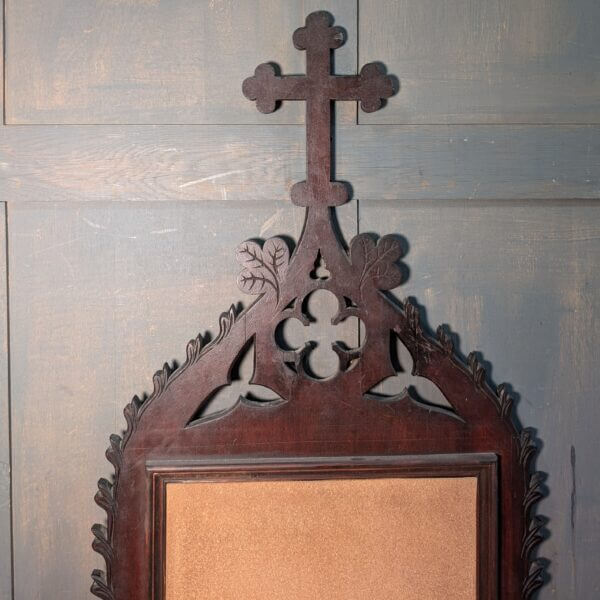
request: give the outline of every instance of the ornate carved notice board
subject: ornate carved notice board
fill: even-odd
[[[542,582],[542,563],[529,557],[539,540],[542,521],[531,512],[540,495],[541,477],[529,470],[535,450],[530,432],[516,428],[511,416],[511,399],[504,385],[492,390],[475,355],[463,362],[453,350],[452,336],[442,327],[431,336],[419,319],[419,309],[408,301],[399,303],[385,292],[401,284],[400,245],[395,236],[356,235],[346,248],[335,226],[334,208],[350,199],[346,185],[331,180],[331,108],[333,100],[359,100],[363,111],[376,111],[393,93],[392,80],[375,64],[367,64],[356,77],[331,74],[331,52],[345,41],[342,29],[334,26],[328,13],[316,12],[292,35],[295,48],[306,51],[306,76],[279,76],[270,64],[261,64],[243,84],[243,93],[267,114],[282,100],[306,101],[307,179],[292,186],[291,202],[307,208],[304,229],[293,253],[283,238],[243,242],[237,250],[240,289],[257,300],[239,314],[233,306],[221,315],[218,335],[207,344],[200,335],[188,343],[186,361],[175,370],[166,366],[155,374],[153,394],[142,400],[136,396],[125,408],[126,429],[123,436],[113,435],[106,455],[114,467],[114,480],[100,479],[95,500],[107,513],[107,525],[95,525],[93,546],[105,559],[106,571],[93,571],[92,593],[105,600],[274,599],[342,598],[379,600],[391,598],[509,600],[529,598]],[[332,327],[351,317],[360,320],[362,334],[355,348],[336,342],[332,347],[339,359],[339,370],[329,378],[318,378],[307,365],[312,344],[296,348],[287,345],[280,332],[286,321],[308,326],[307,299],[314,293],[328,294],[336,301]],[[392,349],[399,339],[413,358],[413,373],[434,383],[448,400],[448,407],[434,406],[407,391],[391,398],[374,395],[373,388],[396,372]],[[254,349],[253,383],[269,388],[277,398],[264,402],[248,395],[226,410],[206,415],[205,408],[217,392],[231,383],[233,367],[251,345]]]

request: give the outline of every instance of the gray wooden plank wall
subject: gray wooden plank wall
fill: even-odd
[[[351,41],[336,59],[338,72],[355,72],[358,61],[380,60],[400,79],[401,91],[382,112],[359,116],[351,103],[339,108],[336,133],[337,177],[352,182],[355,200],[340,211],[341,228],[349,238],[356,230],[403,234],[410,248],[404,260],[411,274],[396,294],[414,296],[426,306],[430,324],[447,323],[461,337],[461,351],[481,350],[496,383],[508,381],[519,395],[518,417],[536,428],[544,446],[537,466],[548,473],[549,496],[539,506],[552,534],[540,550],[550,561],[550,581],[539,598],[584,599],[599,597],[600,485],[597,479],[600,298],[600,208],[600,38],[594,33],[600,16],[595,0],[510,1],[262,0],[83,2],[79,0],[5,0],[5,124],[0,129],[0,193],[8,214],[0,233],[0,293],[0,342],[6,350],[0,359],[0,600],[73,600],[88,597],[89,571],[101,563],[90,549],[89,524],[103,517],[92,501],[96,478],[110,474],[103,455],[108,434],[123,428],[121,409],[133,394],[150,389],[152,372],[166,361],[182,358],[187,339],[215,326],[220,312],[244,297],[236,288],[235,245],[249,237],[288,234],[297,238],[303,215],[286,200],[290,186],[304,176],[303,108],[292,103],[273,115],[262,116],[240,96],[241,82],[260,61],[275,60],[286,73],[303,72],[303,56],[292,48],[290,35],[311,9],[328,8],[349,33]],[[12,505],[10,509],[9,464],[12,460]]]
[[[8,324],[7,285],[6,227],[6,205],[3,201],[0,205],[0,600],[7,600],[11,598],[12,578],[11,542],[12,538],[11,525],[11,490],[10,409],[8,361],[8,341],[7,328]]]
[[[0,196],[1,207],[0,216],[0,600],[12,600],[12,558],[11,491],[10,408],[9,387],[8,356],[8,316],[6,236],[6,198]],[[4,43],[3,10],[3,1],[0,1],[0,42]],[[0,93],[0,111],[4,115],[4,89]],[[0,61],[0,81],[4,81],[4,61]]]
[[[402,100],[390,103],[389,110],[360,115],[360,123],[398,124],[419,123],[499,123],[598,123],[598,97],[600,93],[600,80],[598,76],[598,24],[600,20],[600,4],[595,0],[579,0],[572,2],[561,0],[455,0],[443,2],[436,0],[362,0],[359,27],[361,63],[377,60],[384,62],[402,81]]]

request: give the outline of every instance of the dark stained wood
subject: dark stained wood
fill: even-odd
[[[280,203],[201,202],[159,203],[144,202],[10,203],[11,335],[16,536],[16,600],[79,600],[88,596],[89,572],[103,562],[89,547],[89,523],[104,520],[104,515],[89,499],[96,480],[113,472],[103,455],[109,433],[121,431],[125,424],[121,410],[127,398],[152,389],[152,372],[166,360],[185,361],[185,343],[199,332],[218,332],[218,314],[230,301],[254,299],[239,292],[235,280],[239,270],[232,251],[241,239],[300,233],[303,209]],[[410,270],[408,280],[395,292],[398,297],[412,296],[426,306],[429,324],[448,323],[460,336],[459,351],[478,350],[494,367],[487,372],[495,382],[509,381],[517,393],[515,413],[522,423],[535,424],[545,444],[535,466],[548,474],[550,493],[538,507],[550,519],[552,534],[539,549],[550,560],[551,584],[541,589],[540,598],[595,597],[594,559],[600,480],[594,476],[599,448],[594,425],[600,421],[600,405],[596,399],[600,299],[592,290],[600,289],[600,203],[592,201],[432,201],[361,201],[361,232],[400,233],[409,239],[409,250],[402,260]],[[356,234],[356,206],[339,206],[345,240]],[[235,382],[221,391],[219,408],[229,407],[247,388]],[[47,593],[44,583],[49,573],[60,573],[66,589]],[[399,383],[385,392],[396,395],[410,382],[395,376]],[[571,445],[576,451],[575,474],[571,466]],[[316,326],[302,327],[309,341]],[[37,482],[45,480],[44,494],[37,494]],[[247,364],[244,382],[252,375],[252,363]],[[40,523],[37,514],[56,514]],[[50,399],[40,411],[40,397]],[[424,399],[438,400],[423,389]],[[93,228],[84,219],[105,228]]]
[[[255,75],[243,81],[244,96],[255,101],[259,112],[272,113],[280,100],[306,100],[306,142],[307,180],[294,184],[291,190],[292,203],[301,206],[336,206],[347,203],[349,196],[348,189],[341,182],[331,182],[331,112],[332,100],[358,100],[365,112],[374,112],[382,106],[382,101],[393,95],[393,82],[375,62],[365,65],[358,76],[334,76],[331,71],[331,50],[339,48],[344,42],[344,29],[331,26],[329,14],[321,11],[313,13],[307,17],[305,26],[296,30],[293,37],[295,48],[306,51],[307,60],[306,76],[281,77],[276,75],[274,67],[266,62],[256,68]]]
[[[403,478],[466,477],[477,477],[477,592],[479,600],[497,600],[498,548],[498,519],[497,456],[493,454],[464,453],[452,455],[437,455],[433,454],[390,456],[294,458],[286,460],[260,459],[225,461],[167,461],[146,463],[151,487],[152,509],[152,529],[156,537],[153,546],[153,599],[162,600],[166,597],[165,587],[166,487],[168,483],[210,481],[257,481],[351,479],[399,477]]]
[[[185,340],[205,327],[214,332],[219,310],[238,298],[234,257],[225,253],[244,237],[295,234],[300,225],[282,206],[291,183],[304,178],[303,130],[297,126],[13,126],[0,128],[0,197],[9,203],[13,440],[17,524],[15,600],[78,600],[87,597],[88,573],[102,561],[88,548],[89,523],[105,516],[89,502],[89,490],[100,473],[108,477],[110,465],[101,461],[105,438],[124,424],[120,410],[123,400],[150,388],[152,371],[167,358],[185,359]],[[478,349],[493,363],[492,380],[509,380],[521,397],[515,412],[522,423],[535,423],[545,444],[536,466],[549,474],[550,495],[539,505],[553,526],[540,551],[550,559],[551,584],[541,589],[540,598],[596,598],[600,585],[596,551],[600,521],[600,478],[596,477],[598,453],[600,330],[600,235],[597,125],[504,125],[510,114],[493,125],[340,127],[336,160],[339,179],[351,180],[360,205],[362,231],[405,234],[411,241],[406,261],[412,273],[398,296],[413,295],[426,304],[430,323],[450,323],[460,333],[462,350]],[[146,7],[176,6],[181,18],[184,2],[78,3],[65,20],[47,18],[61,1],[14,3],[29,26],[46,17],[41,38],[74,42],[67,73],[95,82],[87,56],[118,45],[109,11],[140,18],[138,30],[151,37],[159,30],[163,53],[143,44],[124,46],[122,69],[130,68],[125,59],[137,51],[149,72],[158,74],[164,63],[179,76],[179,50],[205,41],[193,21],[211,21],[211,8],[224,2],[188,2],[200,15],[185,13],[193,40],[176,39],[176,20],[140,20]],[[304,71],[303,58],[279,32],[280,47],[274,48],[270,30],[259,32],[260,44],[248,49],[245,65],[205,64],[201,71],[238,94],[216,109],[225,117],[241,114],[265,123],[300,122],[302,103],[286,103],[278,113],[263,116],[239,94],[240,83],[262,59],[280,58],[284,74]],[[435,52],[445,40],[438,34],[438,13],[417,2],[418,14],[397,13],[378,28],[382,52],[408,45],[412,52],[417,35]],[[535,76],[536,68],[559,74],[564,65],[563,49],[587,49],[593,21],[553,40],[559,51],[538,63],[516,56],[502,66],[509,81],[528,69],[527,87],[535,103],[545,80]],[[92,118],[94,109],[106,108],[130,124],[149,107],[151,82],[138,78],[127,87],[128,108],[101,101],[123,87],[99,95],[91,110],[63,106],[64,121]],[[447,22],[449,30],[465,32],[451,41],[467,55],[476,49],[460,42],[477,31],[482,13],[487,12],[486,30],[495,29],[489,2],[468,3],[468,17]],[[576,74],[556,78],[556,92],[545,98],[565,115],[582,106]],[[402,93],[381,112],[360,115],[362,121],[409,109],[412,84],[404,67],[386,59],[388,69],[402,79]],[[456,93],[468,86],[458,63],[449,65],[442,96],[423,98],[423,113],[435,102],[444,114],[457,98],[445,87],[456,81]],[[159,108],[172,89],[180,100],[180,81],[165,78],[155,100],[155,122],[170,122],[182,113]],[[545,26],[562,1],[520,3]],[[14,19],[6,24],[8,36],[19,35],[25,52],[36,45],[37,33],[16,28]],[[355,49],[346,45],[335,53],[337,72],[353,72],[355,64],[339,53]],[[77,28],[82,10],[96,13],[93,35]],[[354,28],[340,6],[332,10],[354,41]],[[486,114],[490,97],[482,93],[472,107],[475,114]],[[294,11],[298,2],[276,3],[263,12]],[[220,395],[229,404],[241,391],[235,382]],[[522,44],[541,30],[521,22]],[[56,56],[47,56],[42,79],[51,79]],[[567,10],[580,14],[590,0],[573,0]],[[361,0],[360,19],[371,19],[366,0]],[[191,53],[184,69],[196,69],[198,54]],[[548,104],[528,108],[530,121]],[[182,184],[214,175],[220,177],[180,188]],[[295,26],[304,13],[281,20]],[[240,162],[246,172],[224,174]],[[81,221],[81,217],[107,228],[101,231]],[[60,588],[48,588],[47,581],[61,581]],[[468,109],[473,97],[460,92]],[[396,28],[405,28],[410,37],[396,35]],[[80,53],[79,36],[89,47]],[[237,229],[224,238],[231,222]]]
[[[271,237],[262,246],[254,241],[241,243],[236,254],[245,267],[237,281],[242,290],[260,296],[256,302],[240,313],[233,306],[219,317],[219,334],[207,345],[198,337],[189,342],[185,362],[175,371],[168,365],[154,375],[154,391],[146,400],[135,397],[123,410],[128,425],[123,437],[112,435],[106,455],[115,470],[114,482],[100,479],[95,502],[107,512],[107,525],[93,525],[94,547],[106,560],[106,572],[94,570],[92,591],[103,600],[146,600],[150,597],[152,577],[152,548],[149,541],[151,486],[146,469],[148,461],[257,457],[316,459],[335,457],[493,453],[499,457],[499,581],[496,595],[504,600],[528,599],[542,584],[543,562],[530,559],[544,523],[531,512],[541,495],[541,474],[529,472],[535,449],[532,432],[518,428],[511,418],[513,400],[505,385],[492,390],[483,367],[474,353],[464,363],[454,352],[453,339],[446,329],[440,327],[432,337],[421,324],[418,308],[407,300],[401,304],[392,302],[384,293],[400,284],[403,277],[397,263],[403,249],[395,236],[385,236],[376,241],[366,233],[355,236],[345,250],[335,226],[332,207],[339,201],[334,185],[320,185],[321,197],[307,202],[306,220],[300,240],[291,258],[283,240]],[[351,316],[360,317],[366,333],[359,348],[334,347],[340,359],[340,370],[328,379],[317,379],[306,368],[307,347],[292,349],[282,347],[275,333],[281,322],[293,318],[308,326],[302,304],[315,290],[327,290],[339,300],[332,325]],[[390,356],[390,339],[397,335],[411,354],[414,374],[429,379],[440,388],[454,412],[433,410],[405,395],[388,404],[368,395],[369,390],[396,372]],[[227,412],[203,418],[198,412],[216,390],[230,382],[232,364],[251,342],[255,348],[254,383],[270,388],[279,398],[274,402],[256,402],[244,397]],[[331,275],[325,279],[309,277],[320,255]],[[307,26],[317,22],[323,32],[323,14],[308,16]],[[305,45],[319,44],[328,37],[323,34],[308,37]],[[330,127],[323,119],[309,121],[307,126]],[[313,93],[324,93],[319,80]],[[322,139],[323,130],[307,139]],[[264,89],[277,84],[271,76]],[[374,79],[371,97],[380,87]],[[317,174],[330,173],[321,167]]]

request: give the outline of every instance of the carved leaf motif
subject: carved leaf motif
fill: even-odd
[[[409,326],[412,330],[412,331],[416,332],[421,330],[420,319],[419,311],[417,306],[408,298],[404,299],[404,307],[405,313]]]
[[[238,285],[243,292],[252,295],[262,294],[274,290],[277,301],[279,300],[280,286],[286,274],[289,261],[289,251],[286,243],[280,238],[275,237],[267,240],[262,247],[254,241],[248,241],[241,244],[236,250],[236,260],[245,267],[238,277]]]
[[[188,343],[186,349],[186,362],[189,364],[193,364],[196,362],[200,355],[204,345],[204,342],[201,334],[198,334],[196,338],[191,339]]]
[[[452,355],[453,351],[453,342],[452,338],[449,333],[443,325],[438,326],[436,333],[437,338],[441,345],[444,351],[448,355]]]
[[[538,560],[533,560],[530,564],[529,572],[524,581],[522,595],[525,600],[529,600],[537,589],[542,586],[544,581],[543,576],[544,570],[545,570],[543,561]]]
[[[350,246],[350,258],[353,266],[360,271],[360,287],[370,280],[377,289],[387,290],[397,287],[402,281],[402,274],[396,262],[400,257],[402,252],[398,240],[392,235],[383,236],[377,243],[367,234],[361,234],[352,239]]]
[[[112,434],[109,439],[110,441],[110,445],[107,449],[105,453],[107,459],[113,466],[115,470],[115,477],[118,478],[122,464],[122,440],[120,436],[116,434]]]
[[[528,530],[524,537],[523,542],[521,555],[526,558],[539,543],[543,540],[543,536],[540,532],[546,522],[540,517],[535,516],[530,520]]]
[[[110,542],[108,538],[108,533],[106,527],[100,524],[94,524],[92,527],[92,531],[94,535],[94,539],[92,543],[92,548],[104,557],[108,566],[112,563],[113,555],[113,550]]]
[[[376,244],[372,237],[366,234],[360,234],[353,238],[350,243],[350,256],[352,265],[363,272],[365,268],[368,257],[374,256]]]
[[[92,577],[93,581],[90,592],[95,595],[102,600],[114,600],[114,595],[111,587],[107,584],[106,577],[105,573],[97,569],[92,572]]]
[[[280,280],[283,280],[289,263],[289,251],[286,243],[280,238],[275,237],[267,240],[263,247],[263,254],[267,263],[272,269]]]
[[[519,441],[520,447],[519,458],[521,465],[528,470],[531,461],[537,450],[537,446],[534,440],[531,428],[527,428],[522,430],[519,436]]]
[[[100,478],[98,482],[98,491],[94,498],[96,504],[105,510],[108,516],[109,525],[114,516],[115,505],[113,494],[113,486],[106,478]]]
[[[497,388],[497,392],[498,404],[500,412],[501,417],[505,419],[509,418],[511,411],[513,403],[513,399],[509,393],[506,384],[502,383]]]
[[[485,381],[486,374],[485,370],[478,359],[476,352],[471,352],[468,356],[467,361],[470,367],[471,372],[473,380],[477,387],[481,388]]]

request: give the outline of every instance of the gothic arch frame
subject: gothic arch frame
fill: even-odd
[[[279,77],[268,64],[259,66],[254,76],[244,82],[244,92],[264,113],[274,110],[278,100],[307,100],[307,180],[292,187],[292,202],[307,208],[304,230],[291,257],[284,239],[272,238],[263,243],[243,242],[236,252],[243,269],[238,282],[243,292],[257,295],[257,301],[239,313],[233,306],[219,317],[219,334],[207,345],[199,335],[188,343],[185,362],[175,370],[167,364],[153,376],[154,390],[145,400],[137,396],[123,409],[127,427],[122,436],[112,434],[106,456],[114,468],[114,479],[99,479],[95,502],[107,512],[107,525],[93,525],[93,548],[105,558],[106,570],[92,572],[92,593],[104,600],[150,600],[154,584],[152,543],[154,475],[148,465],[158,463],[176,466],[194,461],[254,465],[293,462],[322,466],[353,457],[376,460],[419,457],[427,462],[438,456],[465,458],[484,455],[497,456],[498,547],[497,574],[490,575],[487,585],[503,600],[529,599],[544,581],[544,561],[532,558],[544,524],[533,508],[542,495],[542,474],[531,471],[536,448],[531,430],[519,428],[512,415],[513,401],[504,384],[492,389],[482,366],[473,352],[464,363],[453,347],[452,337],[443,326],[433,335],[421,324],[418,307],[409,301],[394,303],[385,293],[403,281],[397,262],[402,250],[393,235],[376,240],[365,234],[355,236],[346,249],[336,230],[333,211],[349,197],[343,184],[330,181],[330,102],[335,99],[357,99],[364,110],[376,110],[393,91],[391,79],[375,65],[366,65],[358,76],[336,77],[329,73],[329,52],[343,43],[341,29],[332,26],[329,14],[321,12],[308,15],[305,26],[294,33],[294,45],[307,51],[307,76]],[[340,359],[340,370],[328,379],[315,379],[303,368],[307,347],[291,350],[280,347],[274,333],[282,319],[295,318],[306,324],[301,304],[308,295],[323,288],[336,296],[339,306],[332,324],[356,315],[364,324],[366,335],[358,348],[333,347]],[[411,401],[407,396],[387,404],[366,396],[371,388],[395,372],[390,356],[389,339],[396,334],[413,357],[413,373],[437,384],[459,419]],[[227,412],[205,419],[194,418],[216,390],[231,383],[231,366],[251,341],[256,349],[253,382],[272,389],[281,400],[261,403],[241,399]],[[319,256],[324,260],[331,275],[325,279],[309,277]]]

